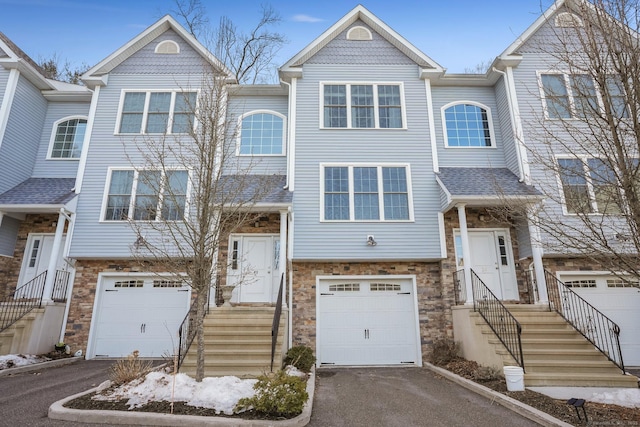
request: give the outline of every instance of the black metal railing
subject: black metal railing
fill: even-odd
[[[624,374],[625,371],[619,338],[620,327],[605,315],[590,304],[549,271],[545,270],[545,278],[550,310],[558,313],[589,341],[604,355],[621,369]]]
[[[23,285],[19,287],[8,297],[2,301],[0,311],[0,332],[4,330],[37,307],[41,307],[47,272],[45,271]]]
[[[273,367],[275,355],[275,351],[279,332],[279,328],[282,310],[283,289],[284,285],[284,272],[281,277],[274,315],[272,325],[271,336],[272,334],[271,351],[271,372],[273,372]]]
[[[518,364],[524,370],[524,361],[521,338],[522,329],[520,324],[510,312],[477,275],[472,269],[471,271],[471,282],[473,293],[474,311],[478,312]]]
[[[69,280],[71,273],[68,271],[61,270],[57,270],[55,274],[54,282],[51,297],[52,300],[58,302],[65,302],[67,298],[67,292],[68,288]]]
[[[197,307],[192,303],[178,330],[178,348],[177,369],[180,368],[196,335],[197,329],[195,326]],[[207,290],[207,295],[205,299],[207,304],[205,312],[205,316],[209,314],[209,307],[211,292],[210,286]]]

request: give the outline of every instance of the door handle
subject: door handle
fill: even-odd
[[[146,333],[146,324],[144,323],[142,323],[140,327],[140,333]]]

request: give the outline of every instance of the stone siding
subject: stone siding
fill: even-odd
[[[54,224],[58,221],[58,214],[29,214],[20,225],[13,257],[0,257],[0,297],[9,296],[16,288],[26,248],[28,237],[30,233],[47,233],[51,234],[55,233],[56,227]]]

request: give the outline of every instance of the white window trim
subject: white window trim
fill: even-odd
[[[236,138],[236,156],[241,157],[281,157],[286,156],[287,148],[286,143],[287,129],[287,120],[286,116],[276,111],[264,109],[260,109],[254,110],[245,113],[240,116],[237,123],[238,134]],[[256,114],[272,114],[282,119],[283,123],[282,150],[281,154],[242,154],[240,153],[242,137],[242,123],[243,119]]]
[[[115,127],[114,131],[114,135],[119,136],[155,135],[188,135],[188,133],[175,133],[170,132],[173,126],[174,110],[176,97],[177,93],[196,92],[196,107],[194,113],[193,131],[197,127],[200,89],[181,89],[183,88],[173,89],[168,88],[164,89],[122,89],[121,91]],[[169,118],[167,124],[167,133],[147,133],[146,128],[148,115],[148,111],[151,93],[167,93],[171,93],[171,97],[169,113]],[[121,133],[120,128],[125,97],[127,93],[146,93],[141,128],[140,133]]]
[[[415,222],[412,188],[411,169],[410,164],[406,163],[320,163],[319,167],[320,177],[320,223],[406,223]],[[378,183],[379,213],[382,219],[362,220],[355,219],[354,192],[353,167],[374,167],[378,168]],[[328,167],[348,167],[349,203],[349,220],[329,220],[325,219],[324,199],[325,189],[324,170]],[[382,179],[381,168],[392,167],[405,168],[407,181],[407,190],[409,218],[401,220],[396,219],[384,220],[384,202],[383,204],[384,190],[381,181]]]
[[[190,207],[190,196],[192,188],[192,171],[180,166],[160,168],[145,168],[137,169],[130,166],[120,167],[112,166],[108,167],[102,201],[99,223],[120,224],[127,222],[134,221],[138,223],[149,222],[180,222],[184,221],[188,218]],[[137,188],[138,176],[140,171],[153,171],[155,170],[160,171],[164,177],[164,171],[178,171],[182,170],[187,172],[187,185],[185,197],[184,215],[184,219],[171,221],[162,219],[146,220],[135,220],[130,216],[134,209]],[[110,185],[113,171],[126,171],[131,169],[134,173],[129,204],[129,215],[127,219],[121,220],[109,220],[105,219]],[[160,209],[158,211],[160,214],[162,206],[164,187],[158,196]]]
[[[444,141],[445,148],[456,149],[480,149],[484,150],[489,149],[496,149],[497,145],[493,123],[491,108],[484,104],[475,101],[463,100],[451,102],[441,107],[440,112],[441,117]],[[453,106],[462,104],[469,104],[486,110],[489,129],[491,145],[489,146],[450,146],[448,142],[447,128],[446,123],[445,110]]]
[[[560,171],[558,160],[562,159],[579,160],[582,162],[583,168],[585,175],[589,200],[592,212],[585,214],[589,216],[594,215],[606,215],[612,217],[623,215],[624,214],[615,214],[600,212],[598,208],[589,165],[588,164],[588,159],[595,159],[595,156],[581,155],[560,154],[555,156],[556,174],[557,183],[560,195],[560,199],[562,206],[563,215],[576,217],[581,214],[573,212],[568,212]]]
[[[537,82],[542,103],[543,111],[545,120],[556,121],[562,121],[566,120],[577,121],[584,121],[585,119],[579,115],[575,103],[575,98],[569,77],[572,75],[588,75],[593,80],[593,76],[587,73],[571,72],[567,70],[553,70],[541,71],[536,71],[537,77]],[[569,99],[570,117],[566,118],[557,118],[549,116],[544,88],[542,81],[542,75],[561,75],[563,78]],[[604,105],[601,93],[594,80],[594,85],[598,107],[602,113]],[[612,72],[611,73],[607,73],[607,75],[615,75],[618,73]]]
[[[165,55],[179,54],[180,52],[180,47],[178,43],[172,40],[166,40],[159,42],[156,46],[153,53]],[[160,52],[161,47],[164,45],[167,45],[170,44],[174,46],[176,50],[175,52]]]
[[[321,81],[319,87],[319,129],[328,130],[361,130],[366,131],[373,130],[394,131],[407,129],[406,106],[404,86],[403,82],[392,81],[388,82],[376,81]],[[347,127],[326,127],[324,124],[324,85],[344,85],[348,88],[346,96],[347,100],[346,110],[347,116]],[[374,109],[374,127],[353,127],[351,120],[351,93],[350,86],[354,85],[367,85],[373,87]],[[399,86],[400,94],[401,107],[402,127],[396,128],[383,128],[379,126],[379,110],[378,85],[387,86]]]
[[[52,157],[52,153],[55,141],[57,130],[58,125],[66,121],[77,119],[87,120],[87,126],[85,132],[87,132],[88,128],[88,117],[80,115],[74,115],[62,118],[54,122],[52,127],[50,139],[49,144],[47,151],[46,160],[59,161],[79,161],[81,156],[77,157],[66,157],[64,158]],[[83,146],[87,135],[85,133],[85,137],[83,140]]]

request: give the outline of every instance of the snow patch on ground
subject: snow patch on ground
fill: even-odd
[[[44,356],[28,355],[17,354],[19,355],[8,354],[10,355],[6,355],[0,356],[0,370],[8,369],[13,367],[22,366],[44,362],[52,360]]]
[[[163,372],[150,372],[144,379],[135,381],[118,387],[104,395],[97,395],[92,398],[99,400],[106,400],[110,401],[126,399],[130,409],[142,406],[152,401],[179,401],[191,406],[209,408],[213,409],[218,413],[233,415],[235,406],[241,398],[254,396],[255,392],[253,387],[257,380],[253,379],[241,379],[232,376],[220,377],[206,377],[200,384],[186,374],[178,374],[174,376]]]
[[[614,404],[616,405],[634,408],[640,408],[640,389],[634,389],[630,388],[628,389],[616,389],[610,392],[595,393],[587,399],[588,401],[607,404]]]

